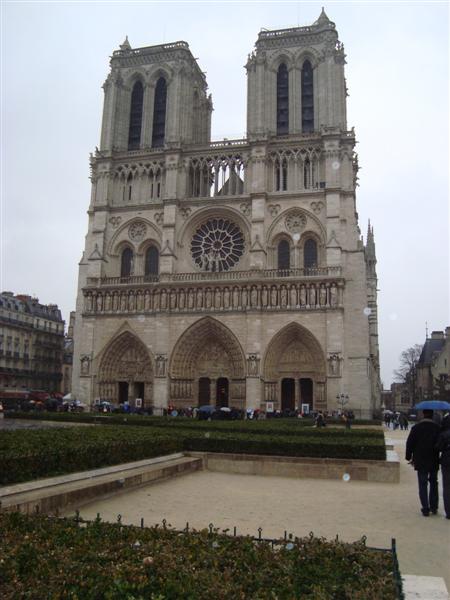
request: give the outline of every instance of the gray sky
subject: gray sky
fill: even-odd
[[[0,289],[37,295],[42,303],[58,303],[66,320],[75,306],[78,265],[84,244],[90,191],[88,154],[99,144],[103,92],[101,88],[109,69],[109,57],[127,35],[133,48],[185,39],[206,75],[214,105],[212,138],[243,138],[246,128],[246,75],[243,67],[261,28],[275,29],[310,24],[320,15],[321,4],[336,25],[347,54],[348,126],[355,126],[360,167],[357,205],[362,233],[366,234],[369,217],[375,229],[379,284],[379,323],[382,378],[388,388],[401,350],[424,341],[426,320],[430,331],[449,325],[449,93],[449,8],[446,2],[397,3],[303,2],[181,2],[3,2],[1,33],[2,132],[1,231]]]

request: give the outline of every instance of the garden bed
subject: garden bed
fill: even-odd
[[[222,600],[239,598],[251,600],[309,598],[313,600],[339,599],[358,600],[393,600],[400,597],[401,587],[395,553],[366,548],[363,540],[350,544],[313,537],[273,540],[256,539],[246,536],[228,536],[211,527],[201,531],[178,532],[166,527],[141,528],[108,523],[30,516],[17,513],[2,513],[0,517],[0,552],[1,558],[0,595],[4,600],[54,598],[72,600],[106,598],[110,600],[135,599],[163,600],[176,599]]]

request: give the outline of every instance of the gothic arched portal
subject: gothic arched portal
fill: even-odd
[[[200,405],[206,403],[223,406],[232,406],[238,408],[245,408],[245,357],[239,342],[233,333],[224,325],[215,319],[206,316],[195,323],[185,331],[176,344],[171,357],[169,372],[171,382],[170,393],[170,400],[173,405],[183,407]],[[208,383],[210,387],[209,391],[204,388]]]
[[[305,411],[315,409],[326,409],[325,388],[325,360],[323,351],[318,341],[312,333],[297,323],[291,323],[275,334],[268,346],[265,357],[263,370],[265,385],[265,402],[274,402],[276,409],[290,411],[297,409]]]
[[[102,353],[97,377],[98,397],[116,404],[128,401],[131,405],[139,408],[139,403],[135,403],[137,398],[142,400],[142,408],[147,408],[151,406],[152,402],[153,372],[152,360],[144,343],[131,332],[125,331],[112,340]]]

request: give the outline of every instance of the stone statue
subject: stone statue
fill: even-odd
[[[198,290],[197,288],[196,299],[196,307],[197,309],[201,309],[203,306],[203,289],[199,288]]]
[[[103,299],[101,294],[98,294],[96,298],[96,307],[98,312],[100,312],[102,311]]]
[[[275,286],[273,286],[271,290],[271,305],[272,307],[276,307],[277,305],[278,297],[277,290]]]
[[[310,286],[309,291],[309,304],[311,307],[315,307],[316,305],[316,291],[314,286]]]
[[[222,305],[221,292],[220,288],[216,288],[215,293],[215,298],[214,303],[215,309],[220,310]]]
[[[281,287],[280,298],[280,303],[282,308],[286,308],[287,304],[287,291],[285,286],[284,285]]]
[[[266,286],[263,286],[261,292],[261,303],[262,307],[267,307],[268,299],[268,294]]]
[[[290,305],[293,309],[294,308],[297,306],[297,292],[295,286],[296,285],[291,285],[290,292]]]
[[[165,289],[163,289],[162,291],[161,289],[160,306],[161,310],[166,310],[167,308],[167,293]]]
[[[226,287],[223,294],[223,304],[225,309],[229,309],[230,305],[230,292],[228,287]]]
[[[319,302],[321,306],[325,306],[326,305],[327,293],[326,289],[324,285],[325,284],[321,284],[319,294]]]
[[[209,288],[206,289],[205,298],[205,307],[208,309],[210,309],[212,305],[212,298],[211,289]]]
[[[176,290],[172,289],[170,293],[169,301],[170,309],[172,310],[176,309],[177,304],[176,299],[177,301],[176,294]]]
[[[160,306],[160,294],[158,290],[155,290],[153,298],[153,306],[155,311],[159,310]]]
[[[246,308],[248,303],[248,293],[247,288],[245,285],[242,289],[242,293],[241,300],[243,309],[244,308]]]
[[[193,309],[194,308],[195,300],[194,291],[191,287],[188,291],[188,307],[189,309]]]
[[[305,306],[306,304],[306,289],[304,285],[303,284],[300,288],[300,306]]]
[[[130,311],[134,311],[135,305],[135,298],[134,293],[130,293],[129,298],[129,309]]]
[[[239,290],[236,286],[233,290],[233,308],[239,308],[240,304],[239,301]]]
[[[256,286],[253,286],[251,290],[250,298],[250,302],[252,307],[255,308],[258,306],[258,290]]]
[[[338,291],[336,286],[337,285],[333,283],[330,289],[330,304],[332,307],[336,307],[338,303]]]
[[[127,299],[125,294],[121,294],[121,302],[120,306],[121,312],[126,312],[127,308]]]
[[[182,310],[184,309],[185,305],[185,293],[184,289],[181,289],[179,292],[179,297],[178,301],[179,309]]]
[[[332,354],[334,355],[331,355],[329,360],[330,362],[330,371],[332,375],[338,375],[339,373],[339,358],[336,354]]]
[[[86,297],[86,308],[87,312],[91,312],[92,310],[92,296],[93,295],[89,294]]]
[[[255,354],[250,354],[248,358],[248,374],[251,376],[257,376],[259,368],[258,370],[259,363],[258,356]]]
[[[84,375],[89,375],[90,367],[90,358],[87,356],[83,356],[81,359],[81,374]]]
[[[147,311],[151,310],[151,296],[149,291],[147,290],[146,289],[144,300],[144,310]]]

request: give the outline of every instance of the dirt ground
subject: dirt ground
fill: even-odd
[[[184,528],[187,522],[194,528],[201,529],[211,523],[223,529],[237,527],[238,533],[257,535],[258,528],[262,527],[264,537],[282,537],[284,530],[301,537],[313,531],[315,535],[332,539],[338,534],[342,540],[353,541],[366,534],[368,546],[389,547],[392,539],[396,537],[401,573],[444,577],[450,591],[450,520],[446,520],[443,512],[441,488],[439,514],[425,518],[421,516],[415,471],[403,460],[407,432],[390,431],[387,436],[394,440],[401,462],[401,480],[399,484],[363,482],[340,480],[295,479],[280,477],[233,475],[209,472],[200,472],[143,488],[84,506],[81,510],[83,518],[94,518],[99,511],[104,520],[115,520],[118,514],[122,514],[122,522],[138,524],[143,516],[146,525],[160,523],[165,518],[174,528]]]

